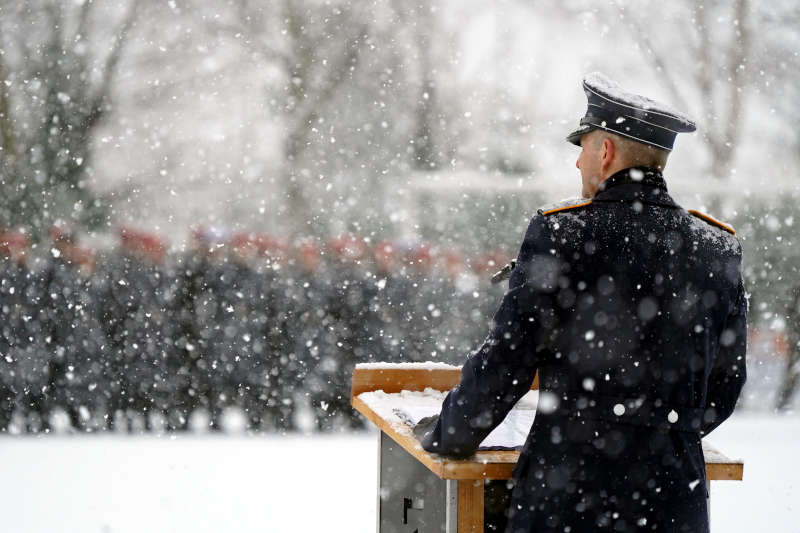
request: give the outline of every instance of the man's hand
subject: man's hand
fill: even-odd
[[[439,418],[439,415],[433,415],[428,417],[423,418],[417,423],[413,429],[413,432],[418,439],[422,441],[425,435],[433,431]]]

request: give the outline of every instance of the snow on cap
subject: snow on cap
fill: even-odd
[[[579,146],[581,136],[595,129],[602,129],[666,151],[672,150],[677,133],[695,131],[696,127],[695,122],[685,114],[667,105],[625,90],[616,82],[599,72],[593,72],[584,77],[583,86],[588,102],[586,114],[580,121],[580,127],[567,136],[567,141]]]

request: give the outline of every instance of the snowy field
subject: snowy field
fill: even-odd
[[[349,436],[271,437],[170,435],[158,437],[88,436],[0,437],[0,529],[3,533],[42,532],[120,533],[161,532],[283,532],[294,531],[367,532],[375,530],[376,436],[372,433]],[[728,421],[708,439],[730,456],[745,459],[744,482],[717,482],[712,485],[712,531],[730,533],[760,531],[775,533],[797,533],[800,529],[800,473],[795,459],[800,437],[800,416],[783,417],[741,414]]]

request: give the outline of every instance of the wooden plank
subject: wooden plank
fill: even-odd
[[[519,458],[520,452],[513,451],[477,451],[472,458],[464,460],[446,459],[442,461],[442,472],[440,476],[444,479],[455,479],[459,480],[472,479],[488,479],[495,480],[511,478],[513,469]]]
[[[383,369],[377,373],[372,368],[361,372],[359,368],[354,372],[353,389],[361,391],[351,397],[351,404],[359,412],[440,478],[458,480],[492,479],[496,480],[509,479],[520,455],[518,451],[478,451],[471,458],[463,460],[452,459],[425,451],[409,426],[405,424],[393,424],[379,416],[358,396],[361,392],[382,389],[386,392],[390,392],[381,386],[371,389],[359,390],[367,384],[379,383],[387,377],[398,380],[406,385],[393,392],[404,390],[423,390],[431,385],[418,374],[412,374],[412,378],[404,379],[403,375],[409,369],[391,369],[390,373]],[[729,459],[710,444],[703,441],[704,454],[713,458],[713,462],[706,461],[706,480],[743,480],[743,462]],[[357,386],[356,373],[361,374]],[[451,379],[438,376],[437,380]],[[422,387],[416,389],[408,388],[408,386]],[[455,372],[458,380],[460,372]]]
[[[351,398],[365,392],[377,390],[382,390],[387,393],[395,393],[403,390],[416,391],[421,391],[428,387],[438,390],[445,391],[449,390],[460,382],[460,369],[455,368],[451,369],[436,368],[432,369],[412,368],[376,368],[362,369],[356,368],[353,373],[351,392]]]
[[[457,529],[458,533],[484,533],[484,484],[483,480],[460,480],[458,483],[458,502]]]
[[[732,460],[726,456],[707,440],[701,441],[706,467],[706,476],[707,480],[743,480],[743,464],[741,460]]]
[[[706,463],[706,476],[707,480],[735,480],[739,481],[743,480],[743,463],[741,462],[732,461],[728,463]]]
[[[398,368],[392,368],[388,366],[381,368],[356,368],[353,373],[351,391],[351,399],[363,392],[382,390],[387,393],[395,393],[403,390],[414,391],[421,391],[427,388],[443,391],[448,391],[454,387],[460,382],[461,372],[460,368],[422,368],[414,368],[409,365]],[[531,385],[533,390],[538,389],[538,374]]]

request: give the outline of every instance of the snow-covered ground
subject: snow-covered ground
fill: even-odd
[[[267,437],[178,435],[157,437],[88,436],[0,437],[0,532],[29,532],[194,532],[371,531],[375,530],[376,436],[371,433],[347,436]],[[728,533],[762,531],[773,533],[795,533],[800,530],[797,519],[800,509],[800,474],[795,462],[800,436],[800,416],[785,417],[737,414],[708,438],[729,456],[745,459],[744,482],[717,482],[712,485],[712,531]]]

